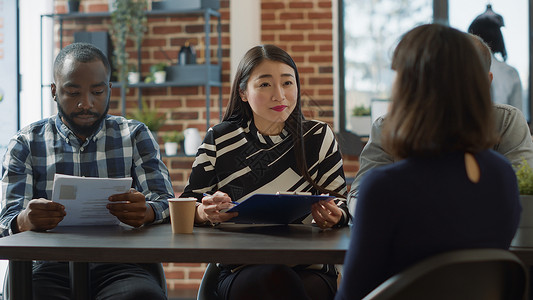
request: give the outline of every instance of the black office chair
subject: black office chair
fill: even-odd
[[[218,279],[220,272],[220,268],[214,263],[209,263],[205,271],[200,284],[197,296],[197,300],[217,300],[218,298],[216,292]]]
[[[446,299],[463,300],[480,299],[487,300],[498,299],[512,300],[516,299],[523,300],[527,298],[528,274],[526,267],[515,255],[508,251],[497,249],[468,249],[449,252],[437,255],[423,261],[392,277],[383,283],[362,300],[408,300],[429,299],[435,300]]]
[[[162,263],[139,263],[139,265],[150,273],[154,276],[160,285],[166,295],[168,295],[167,292],[166,279]],[[4,279],[3,286],[3,292],[0,296],[0,300],[10,300],[9,289],[9,280],[8,276],[9,270],[8,266]]]

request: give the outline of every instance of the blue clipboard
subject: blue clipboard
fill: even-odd
[[[323,195],[265,194],[254,194],[230,209],[226,212],[239,212],[238,216],[228,220],[228,222],[252,224],[288,224],[311,213],[311,205],[321,200],[330,200],[335,199],[335,196]]]

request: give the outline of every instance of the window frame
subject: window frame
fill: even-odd
[[[350,132],[346,128],[346,101],[345,78],[345,65],[344,48],[345,44],[344,37],[344,0],[337,0],[337,14],[338,58],[338,76],[339,82],[337,87],[338,89],[338,102],[336,114],[338,121],[338,126],[337,131],[342,135],[355,134]],[[529,79],[527,83],[528,91],[527,97],[531,119],[533,119],[533,95],[531,91],[533,84],[533,13],[533,0],[529,0],[529,13],[528,17],[529,21]],[[433,0],[433,22],[436,23],[449,24],[449,5],[448,0]],[[355,147],[354,152],[359,153],[362,149],[362,147]],[[530,121],[530,131],[532,126]]]

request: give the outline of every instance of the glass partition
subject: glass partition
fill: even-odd
[[[383,112],[383,100],[389,99],[394,73],[390,68],[392,53],[402,34],[416,25],[431,22],[433,15],[433,0],[376,0],[372,1],[362,0],[344,0],[344,63],[345,109],[345,128],[361,136],[366,136],[366,132],[358,132],[360,125],[354,121],[354,115],[366,110],[362,108],[370,108],[375,101],[374,106],[379,103],[379,113]],[[367,118],[367,122],[378,117],[376,113],[369,112],[372,118]]]

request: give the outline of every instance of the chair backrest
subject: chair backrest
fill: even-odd
[[[216,292],[219,274],[220,274],[220,270],[216,263],[209,263],[205,271],[200,284],[197,296],[197,300],[214,300],[218,299]]]
[[[468,299],[501,300],[525,300],[527,296],[528,282],[528,272],[526,267],[515,255],[508,251],[499,249],[470,249],[449,252],[437,255],[418,263],[402,272],[395,275],[383,283],[366,296],[363,300],[396,300],[407,299],[411,300],[426,299],[438,300],[443,299],[464,300]]]

